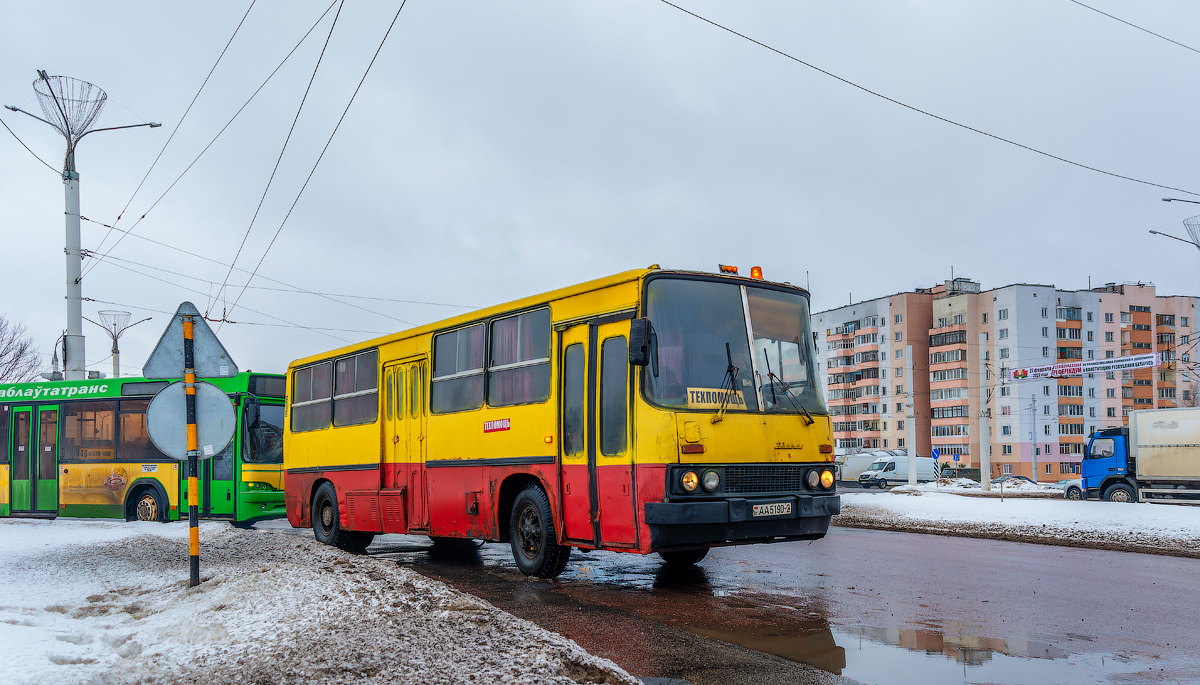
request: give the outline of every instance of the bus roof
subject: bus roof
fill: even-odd
[[[348,354],[400,340],[459,326],[512,311],[530,308],[553,301],[642,279],[651,274],[674,274],[726,279],[752,285],[767,285],[794,289],[808,296],[808,291],[790,284],[768,281],[736,275],[654,268],[644,268],[631,270],[508,302],[472,311],[453,317],[330,350],[324,351],[295,360],[290,364],[289,368]]]
[[[169,381],[159,381],[136,377],[122,377],[73,381],[38,381],[26,383],[0,384],[0,402],[30,402],[61,401],[69,399],[84,399],[111,398],[152,395]],[[247,391],[253,377],[283,378],[280,374],[266,374],[243,372],[231,377],[202,379],[212,383],[227,392]],[[122,390],[127,386],[143,386],[131,392]]]

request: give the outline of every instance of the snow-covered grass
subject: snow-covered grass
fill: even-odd
[[[965,478],[948,479],[944,478],[938,480],[911,486],[904,485],[893,488],[891,492],[955,492],[961,494],[971,494],[975,496],[996,497],[1012,496],[1017,497],[1063,497],[1063,490],[1054,485],[1034,483],[1020,479],[1008,479],[1002,484],[990,484],[990,490],[986,492],[982,490],[982,485],[977,481]]]
[[[1200,507],[1021,498],[1004,499],[963,496],[921,485],[917,488],[898,488],[886,493],[841,493],[843,512],[834,522],[842,525],[981,537],[1194,556],[1200,556]]]
[[[201,525],[202,585],[187,587],[187,524],[139,524],[74,520],[32,521],[0,520],[0,644],[4,645],[0,682],[7,683],[299,683],[637,683],[610,661],[591,656],[571,641],[497,609],[487,603],[387,561],[348,555],[303,537],[237,529],[210,521]]]

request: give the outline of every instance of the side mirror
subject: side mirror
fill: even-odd
[[[249,397],[244,401],[245,417],[245,423],[247,428],[252,429],[256,429],[260,423],[259,412],[259,401],[253,397]]]
[[[636,318],[631,320],[630,325],[628,356],[629,364],[636,366],[645,366],[649,364],[650,358],[650,347],[649,343],[650,329],[650,320],[645,318]]]

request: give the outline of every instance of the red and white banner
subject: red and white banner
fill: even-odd
[[[1008,371],[1006,380],[1020,380],[1025,379],[1070,377],[1090,373],[1147,368],[1153,368],[1169,361],[1166,357],[1166,353],[1149,353],[1144,354],[1095,360],[1067,362],[1052,365],[1012,369]]]

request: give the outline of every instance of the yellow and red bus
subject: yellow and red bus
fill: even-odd
[[[297,360],[289,366],[284,458],[286,511],[293,527],[312,527],[319,541],[362,552],[379,532],[510,542],[520,571],[550,578],[564,570],[571,547],[660,554],[668,563],[695,563],[713,546],[821,538],[841,505],[834,488],[832,426],[819,387],[807,292],[791,285],[732,275],[650,269],[622,273]]]
[[[187,518],[187,477],[183,465],[159,451],[150,440],[146,425],[146,411],[151,398],[169,382],[125,377],[108,379],[0,384],[0,516],[39,518],[92,517],[165,522]],[[228,448],[202,462],[198,481],[201,517],[228,520],[236,525],[250,525],[256,520],[283,517],[282,450],[285,381],[281,375],[242,373],[232,377],[210,380],[229,395],[237,410],[236,434]]]

